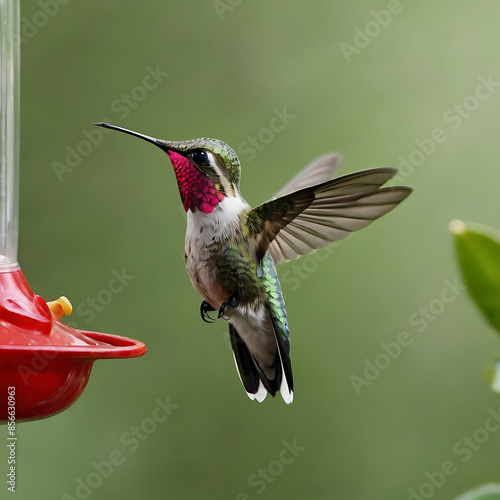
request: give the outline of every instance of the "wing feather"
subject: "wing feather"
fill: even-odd
[[[332,178],[334,173],[340,164],[342,158],[340,154],[336,153],[328,153],[318,158],[304,168],[277,192],[273,195],[272,199],[278,198],[285,195],[299,190],[308,187],[324,182]]]
[[[268,248],[276,263],[296,258],[300,255],[304,255],[346,237],[353,232],[365,227],[378,218],[390,211],[408,196],[412,190],[407,187],[401,186],[381,188],[381,186],[396,174],[397,170],[393,168],[374,168],[353,173],[313,186],[306,187],[256,207],[253,211],[264,223],[260,235],[258,255],[263,255]]]

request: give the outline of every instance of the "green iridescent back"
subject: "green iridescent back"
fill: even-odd
[[[288,340],[289,334],[289,330],[285,306],[280,284],[278,279],[275,265],[269,251],[267,251],[262,261],[262,275],[259,279],[267,294],[272,319],[277,331],[281,332],[284,338]]]

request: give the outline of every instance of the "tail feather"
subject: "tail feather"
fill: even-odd
[[[274,397],[277,391],[280,391],[284,401],[289,405],[293,400],[293,383],[289,353],[289,345],[278,332],[275,331],[277,350],[274,364],[275,368],[275,376],[271,381],[264,373],[233,325],[229,324],[229,329],[233,355],[240,379],[250,399],[262,402],[268,393]]]
[[[259,389],[260,381],[261,377],[255,360],[249,351],[245,343],[241,338],[233,325],[229,324],[230,339],[234,358],[236,364],[240,379],[247,393],[253,395],[257,393]]]
[[[293,400],[293,380],[290,356],[289,357],[290,343],[289,339],[285,340],[280,332],[276,328],[273,320],[273,325],[275,329],[275,335],[277,343],[279,360],[280,361],[279,365],[281,369],[280,377],[281,381],[280,386],[280,392],[285,403],[290,404]]]

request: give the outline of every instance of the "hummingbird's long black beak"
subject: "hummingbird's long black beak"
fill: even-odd
[[[134,131],[106,123],[102,122],[95,122],[94,125],[122,132],[139,138],[154,144],[160,148],[165,151],[167,148],[165,142],[167,141],[162,141],[153,137],[138,133]]]

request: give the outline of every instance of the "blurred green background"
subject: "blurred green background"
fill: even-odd
[[[478,484],[497,480],[500,432],[480,432],[491,413],[499,413],[500,401],[488,388],[486,366],[500,350],[500,342],[463,291],[447,225],[455,217],[500,227],[498,187],[500,183],[500,63],[498,57],[500,4],[492,0],[474,4],[463,0],[350,2],[180,1],[161,2],[23,0],[20,244],[19,260],[32,289],[48,300],[67,294],[76,309],[68,321],[80,328],[130,336],[147,343],[148,353],[140,359],[96,362],[88,387],[74,406],[53,418],[19,426],[17,499],[119,498],[226,499],[395,499],[419,498],[449,499]],[[243,163],[242,193],[250,204],[260,204],[314,157],[335,149],[345,156],[340,173],[411,161],[398,180],[415,188],[413,195],[392,213],[318,257],[306,257],[279,267],[291,327],[292,357],[296,385],[295,402],[287,407],[279,396],[260,405],[247,399],[236,373],[223,320],[208,326],[199,317],[200,298],[192,287],[183,264],[185,220],[170,162],[157,148],[133,138],[95,128],[91,122],[103,120],[161,138],[180,140],[206,136],[220,138],[234,147]],[[108,304],[100,304],[115,270],[134,278]],[[295,116],[269,140],[265,132],[278,109]],[[178,406],[165,422],[151,425],[158,398]],[[116,451],[124,458],[105,478],[94,471]],[[383,351],[402,334],[409,344],[391,359]],[[260,133],[267,143],[250,155],[244,142]],[[447,460],[453,462],[452,474],[435,474]],[[135,428],[143,429],[133,445],[128,441]],[[296,456],[283,451],[296,440]],[[378,374],[369,363],[385,367]],[[441,143],[426,141],[435,133]],[[66,157],[76,150],[81,160]]]

